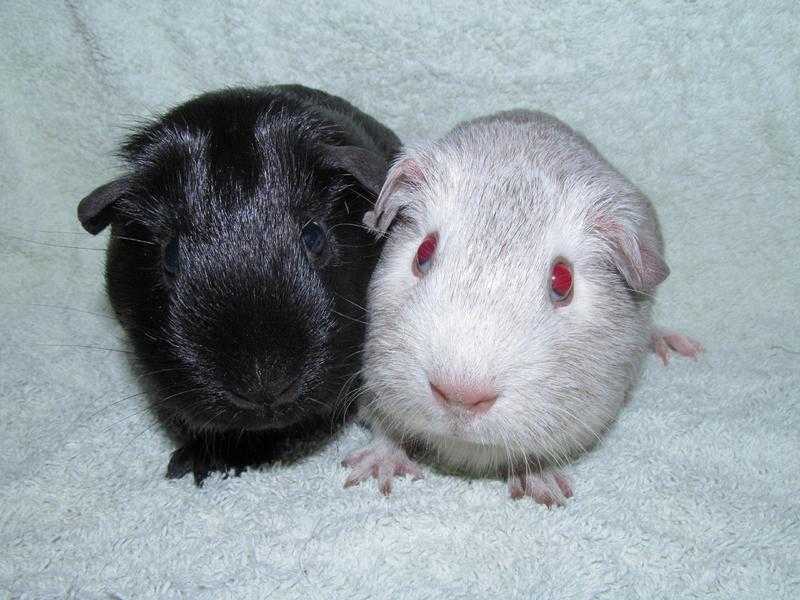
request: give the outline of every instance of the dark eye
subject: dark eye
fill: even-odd
[[[434,254],[438,243],[438,237],[436,233],[427,235],[418,248],[412,267],[413,272],[417,277],[421,277],[428,272]]]
[[[324,250],[326,243],[325,233],[321,226],[315,222],[309,222],[302,229],[301,237],[303,244],[308,252],[314,255],[318,255]]]
[[[179,272],[180,268],[179,243],[179,239],[178,236],[171,238],[164,248],[163,259],[165,271],[171,276],[175,276]]]
[[[552,301],[558,305],[568,305],[572,297],[573,277],[572,269],[566,262],[558,261],[553,265],[550,280],[550,296]]]

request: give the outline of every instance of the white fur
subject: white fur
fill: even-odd
[[[629,285],[650,291],[659,282],[662,248],[656,217],[647,199],[608,164],[589,143],[558,120],[542,113],[515,111],[464,123],[438,142],[406,150],[392,170],[374,212],[364,221],[385,230],[397,210],[403,214],[390,232],[370,287],[364,376],[366,391],[361,413],[374,429],[399,443],[414,442],[427,448],[439,464],[480,472],[502,472],[528,466],[559,465],[594,443],[618,412],[639,371],[651,331],[649,295],[632,293],[618,272],[626,273]],[[486,414],[470,417],[456,415],[433,400],[428,380],[490,384],[498,393],[498,401]],[[555,258],[565,258],[574,268],[574,296],[569,306],[555,307],[549,296],[549,278]],[[412,273],[412,260],[424,236],[438,231],[439,243],[428,273],[419,279]],[[653,274],[647,286],[648,263]]]

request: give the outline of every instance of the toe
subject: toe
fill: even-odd
[[[351,471],[345,481],[344,486],[346,488],[354,486],[358,484],[372,476],[374,465],[364,460],[361,464],[357,464],[352,467]]]
[[[561,473],[554,473],[553,476],[555,481],[564,497],[568,499],[572,497],[573,493],[571,485],[569,479]]]
[[[653,351],[658,355],[661,360],[663,365],[667,367],[669,360],[669,352],[670,352],[668,344],[665,341],[660,335],[654,335],[652,339],[652,343]]]
[[[508,481],[509,492],[512,499],[517,500],[523,498],[525,495],[525,488],[524,483],[519,476],[511,476]]]
[[[166,477],[170,479],[180,479],[192,471],[192,458],[188,451],[184,448],[180,448],[172,453],[167,468]]]
[[[362,461],[369,451],[366,449],[358,451],[349,454],[342,462],[342,466],[351,467],[355,466]]]
[[[540,473],[530,473],[522,475],[517,475],[510,477],[508,482],[511,499],[519,499],[525,497],[530,497],[537,503],[550,508],[557,506],[564,506],[573,493],[568,479],[560,473],[544,471]]]
[[[692,358],[696,358],[698,354],[702,352],[703,348],[700,343],[693,339],[678,333],[672,333],[665,338],[671,348],[683,356]]]
[[[670,351],[673,351],[682,356],[695,359],[704,349],[702,345],[697,341],[687,336],[675,331],[660,327],[656,327],[653,331],[651,338],[653,350],[661,359],[665,366],[668,362]]]

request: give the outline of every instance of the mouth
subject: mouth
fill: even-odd
[[[265,430],[276,430],[295,425],[306,417],[302,411],[276,410],[259,406],[235,411],[228,422],[227,428],[241,429],[250,431]]]
[[[262,401],[229,391],[226,395],[229,403],[229,408],[226,412],[226,425],[230,428],[240,428],[248,430],[261,430],[280,429],[294,425],[304,420],[312,420],[315,415],[320,415],[324,413],[318,403],[308,403],[306,398],[302,396],[294,396],[271,398]],[[287,387],[287,389],[294,387],[294,382]]]
[[[262,405],[239,394],[230,391],[230,399],[233,405],[240,409],[252,411],[258,411],[262,409]]]
[[[446,427],[447,435],[466,441],[476,441],[475,429],[476,419],[467,415],[461,416],[452,415],[446,421]]]

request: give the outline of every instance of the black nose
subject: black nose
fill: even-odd
[[[257,408],[266,404],[270,404],[278,406],[290,403],[296,399],[299,390],[300,376],[290,381],[282,379],[275,379],[264,383],[265,384],[252,387],[234,393],[234,403],[243,408]]]

